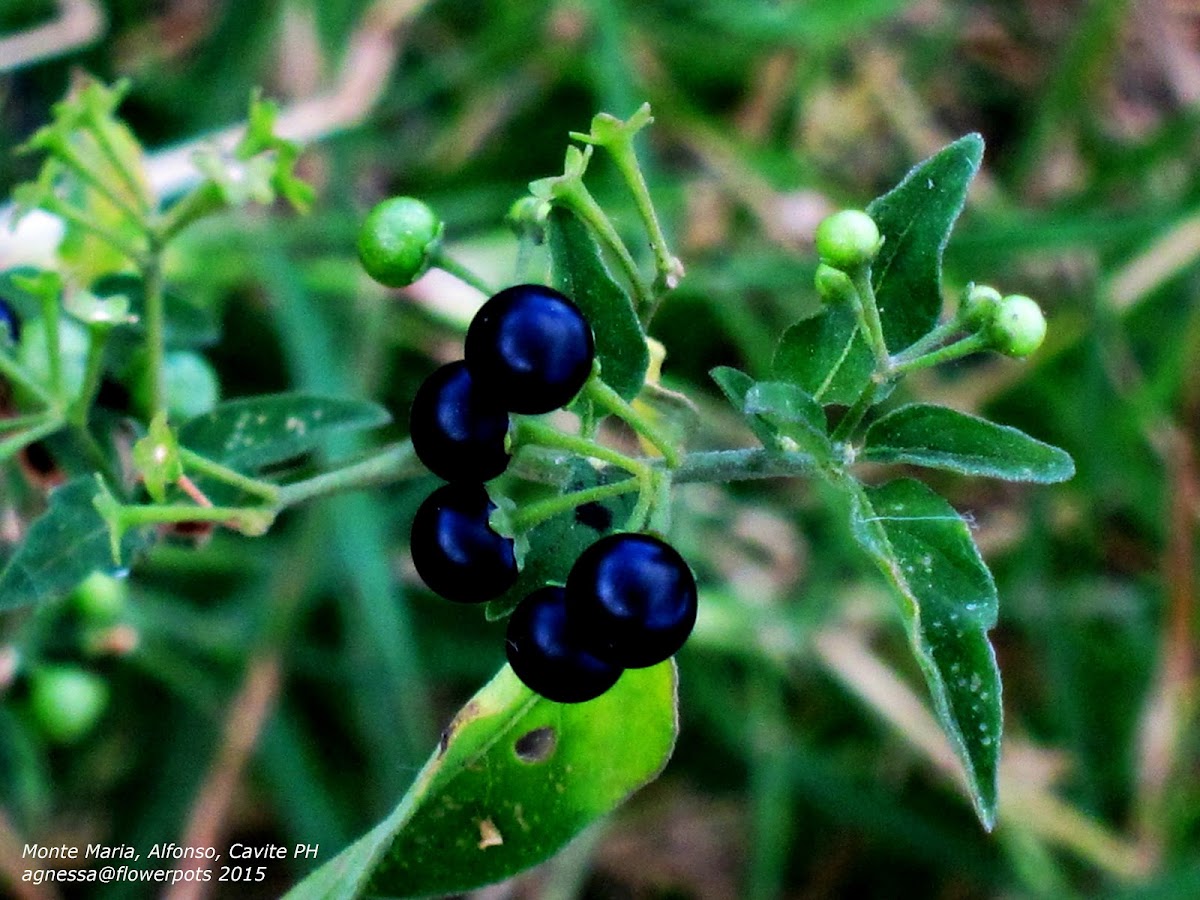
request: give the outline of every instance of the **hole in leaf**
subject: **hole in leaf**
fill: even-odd
[[[613,515],[611,510],[597,502],[584,503],[575,509],[575,517],[577,522],[599,532],[606,532],[611,528]]]
[[[518,758],[523,762],[531,764],[543,762],[550,758],[555,750],[557,739],[555,730],[551,727],[543,727],[529,731],[517,739],[514,745],[514,751]]]

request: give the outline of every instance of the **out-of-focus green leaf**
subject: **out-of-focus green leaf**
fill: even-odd
[[[948,503],[921,482],[903,478],[875,488],[855,488],[851,523],[854,536],[875,562],[897,594],[910,642],[931,692],[938,717],[965,769],[968,788],[980,820],[989,831],[995,822],[1002,717],[1000,676],[987,633],[996,623],[998,603],[994,582],[972,539],[966,523]]]
[[[905,463],[954,471],[966,475],[995,477],[1007,480],[1049,483],[1067,480],[1074,475],[1074,462],[1065,451],[1037,440],[1017,429],[944,407],[921,404],[912,404],[901,407],[877,420],[867,432],[861,458],[869,461]]]
[[[774,378],[795,383],[822,404],[852,404],[864,390],[874,369],[875,360],[860,330],[854,310],[847,305],[838,305],[826,309],[814,316],[797,322],[785,331],[777,346],[772,364]]]
[[[390,416],[385,409],[372,402],[299,393],[285,393],[228,401],[220,404],[210,412],[184,423],[179,430],[179,444],[230,467],[252,470],[293,458],[314,448],[329,435],[340,432],[378,427],[390,421]]]
[[[425,896],[462,892],[503,879],[547,859],[584,828],[619,805],[627,796],[657,776],[669,759],[677,732],[675,665],[670,661],[650,668],[626,670],[614,688],[597,699],[581,704],[559,704],[542,699],[523,686],[507,665],[460,712],[443,734],[440,745],[394,811],[381,823],[302,882],[286,896],[295,900],[372,896]]]
[[[169,349],[202,347],[215,343],[219,337],[219,328],[215,316],[210,312],[190,302],[175,291],[167,290],[164,294],[165,318],[165,346]],[[129,330],[136,335],[144,331],[145,293],[141,278],[136,275],[126,273],[107,275],[96,280],[91,287],[91,292],[101,298],[126,298],[129,304],[129,311],[139,319]]]
[[[51,494],[49,507],[30,527],[24,540],[0,575],[0,610],[46,602],[66,594],[88,575],[97,570],[112,574],[121,570],[114,562],[109,527],[93,504],[98,489],[96,479],[88,474],[56,488]],[[131,530],[124,535],[121,545],[121,559],[127,560],[148,541],[149,531]]]
[[[984,146],[979,134],[970,134],[952,143],[912,169],[893,190],[871,202],[866,209],[878,225],[884,241],[870,270],[886,342],[892,353],[911,345],[935,326],[942,307],[941,284],[942,256],[952,229],[964,205],[969,184],[980,167]]]
[[[633,399],[642,387],[649,362],[649,355],[644,333],[628,296],[608,271],[586,226],[568,210],[556,206],[550,213],[546,225],[556,286],[580,307],[592,327],[603,380],[626,399]]]

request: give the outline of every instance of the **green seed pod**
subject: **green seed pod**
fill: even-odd
[[[844,271],[822,262],[817,268],[814,279],[814,284],[819,295],[826,304],[833,305],[853,303],[857,295],[856,290],[849,276]]]
[[[847,271],[865,265],[875,258],[882,241],[878,227],[868,213],[858,210],[843,210],[824,219],[817,228],[815,236],[815,247],[822,261],[835,268]]]
[[[979,285],[971,284],[960,305],[959,318],[966,327],[971,330],[979,330],[988,324],[994,317],[1001,303],[1001,294],[994,288],[987,285]]]
[[[53,743],[68,744],[77,742],[93,729],[107,706],[109,698],[108,685],[102,678],[85,670],[71,666],[55,666],[38,669],[33,675],[30,696],[30,708],[35,719],[48,739]]]
[[[411,284],[427,271],[440,247],[444,225],[428,205],[417,199],[409,197],[396,197],[381,202],[372,209],[362,224],[357,241],[358,256],[364,268],[371,277],[385,286],[397,288]]]
[[[81,582],[75,589],[71,596],[74,606],[85,619],[98,624],[108,624],[118,619],[123,611],[127,600],[128,592],[126,581],[106,574],[100,571],[95,571]]]
[[[1002,299],[993,317],[987,327],[987,333],[995,350],[1006,355],[1019,358],[1026,357],[1035,351],[1043,342],[1047,328],[1044,315],[1036,302],[1025,295],[1010,295]]]

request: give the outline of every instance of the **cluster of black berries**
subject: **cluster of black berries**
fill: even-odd
[[[464,360],[441,366],[420,386],[411,409],[410,430],[415,452],[430,470],[447,481],[422,503],[412,525],[411,552],[418,573],[433,591],[455,602],[485,602],[510,589],[518,577],[513,540],[495,533],[488,520],[495,507],[482,483],[503,473],[510,459],[505,443],[511,413],[542,414],[564,406],[580,391],[593,370],[594,338],[584,315],[565,295],[541,285],[518,285],[496,294],[483,305],[467,331]],[[565,587],[546,586],[525,597],[510,618],[507,631],[507,657],[514,671],[529,688],[556,702],[581,702],[598,696],[614,685],[624,668],[651,666],[670,657],[684,644],[694,625],[697,607],[696,583],[686,563],[673,547],[653,535],[622,532],[599,539],[580,556],[568,575]]]

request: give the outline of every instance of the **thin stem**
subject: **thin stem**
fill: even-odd
[[[86,426],[88,410],[99,389],[103,371],[104,351],[110,331],[109,327],[93,325],[89,329],[89,345],[83,382],[78,395],[68,410],[68,420],[73,424],[81,427]]]
[[[563,433],[536,421],[526,419],[520,421],[515,430],[514,446],[534,445],[565,450],[586,458],[592,458],[611,463],[633,474],[649,485],[652,469],[646,461],[628,456],[590,439]]]
[[[311,499],[348,490],[358,489],[373,484],[413,476],[424,470],[412,450],[411,441],[406,441],[390,446],[359,462],[334,471],[279,487],[277,501],[279,508],[286,508]]]
[[[904,363],[928,353],[940,345],[947,338],[963,329],[965,325],[956,317],[941,323],[913,344],[898,353],[893,355],[890,362],[894,366]]]
[[[644,437],[661,453],[669,469],[679,466],[679,453],[668,436],[664,435],[656,425],[639,412],[613,389],[601,380],[595,371],[584,387],[585,394],[599,406],[624,421],[640,435]]]
[[[5,353],[0,352],[0,374],[11,383],[32,394],[45,405],[51,407],[56,406],[57,402],[50,392],[30,375],[20,364]]]
[[[883,383],[873,378],[852,406],[843,416],[831,436],[831,441],[835,443],[847,440],[860,423],[874,402]]]
[[[548,519],[586,504],[607,499],[637,490],[642,482],[636,477],[609,484],[598,485],[553,497],[527,505],[511,517],[512,526],[517,532],[526,531]]]
[[[45,335],[51,395],[55,398],[55,406],[61,405],[63,397],[63,379],[60,334],[60,318],[59,297],[45,290],[39,294],[45,326]]]
[[[581,182],[559,195],[559,200],[567,205],[592,231],[605,247],[613,253],[621,267],[635,295],[635,307],[642,312],[649,308],[653,301],[631,254],[606,213]]]
[[[256,507],[199,506],[184,504],[163,505],[121,505],[119,513],[123,528],[138,527],[144,525],[189,522],[211,522],[224,525],[251,534],[263,534],[274,518],[274,511]]]
[[[849,273],[859,298],[859,309],[862,317],[864,331],[876,357],[878,374],[888,374],[891,363],[883,332],[881,320],[870,276],[869,266],[864,265]]]
[[[982,333],[977,333],[966,336],[962,339],[925,355],[897,363],[892,370],[892,375],[897,376],[927,368],[987,349],[992,345],[990,339]]]
[[[483,278],[463,264],[446,254],[443,249],[439,249],[432,254],[431,265],[448,273],[478,290],[486,296],[490,296],[496,292]]]
[[[164,378],[165,340],[164,290],[161,266],[161,246],[157,239],[153,239],[147,256],[141,268],[142,272],[145,307],[146,336],[148,355],[148,367],[149,393],[151,400],[150,419],[165,409],[166,402]]]
[[[0,419],[0,434],[8,432],[17,431],[38,425],[47,420],[47,413],[43,411],[11,418]]]
[[[813,455],[796,451],[783,452],[761,448],[745,449],[709,451],[686,454],[679,467],[671,473],[673,483],[726,482],[766,478],[812,476],[820,470]]]
[[[250,477],[218,463],[188,449],[181,447],[179,451],[180,460],[186,469],[209,477],[254,495],[273,505],[279,502],[281,489],[276,485]]]

